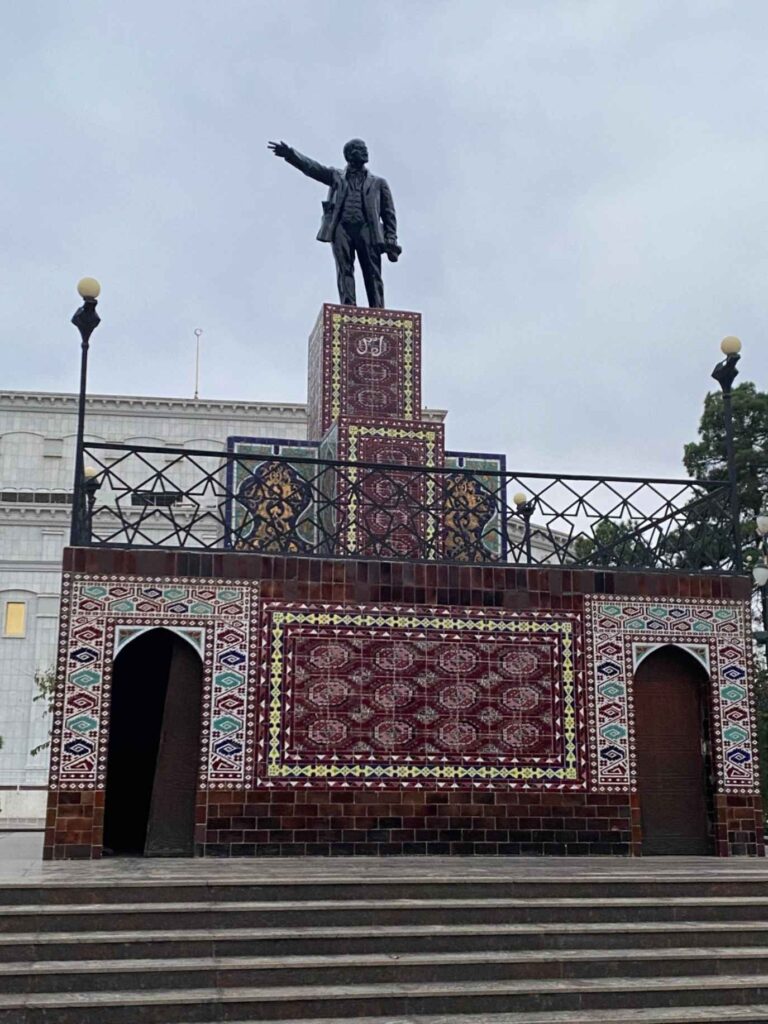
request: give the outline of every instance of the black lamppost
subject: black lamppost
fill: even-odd
[[[740,515],[733,434],[732,401],[732,385],[738,373],[737,364],[740,358],[741,342],[736,336],[726,336],[719,347],[726,358],[716,365],[711,375],[720,385],[723,393],[723,409],[728,473],[731,503],[731,509],[734,537],[734,559],[736,572],[741,573],[743,568],[742,559],[740,525],[739,521]]]
[[[100,283],[94,279],[86,277],[80,280],[77,286],[78,292],[83,300],[83,304],[74,314],[71,322],[78,328],[81,338],[81,365],[73,492],[73,507],[71,524],[70,543],[73,547],[87,542],[86,530],[87,526],[86,494],[83,459],[84,427],[88,352],[90,336],[101,321],[96,309],[97,298],[100,293]]]
[[[527,499],[523,492],[518,492],[513,497],[513,501],[515,505],[515,513],[522,518],[524,527],[523,544],[528,565],[532,563],[532,544],[530,523],[532,514],[535,510],[536,504],[536,498]]]

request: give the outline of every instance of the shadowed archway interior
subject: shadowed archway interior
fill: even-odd
[[[113,669],[104,826],[104,852],[129,855],[166,856],[192,856],[194,849],[194,816],[199,756],[202,673],[201,659],[187,642],[168,630],[159,628],[146,632],[130,642],[116,657]]]
[[[709,821],[708,806],[711,800],[711,787],[704,750],[707,731],[705,718],[706,696],[709,678],[704,668],[691,654],[673,645],[665,645],[647,656],[638,667],[635,677],[634,696],[638,788],[641,814],[643,855],[698,855],[711,853],[713,840]]]

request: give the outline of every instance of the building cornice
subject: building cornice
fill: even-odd
[[[39,504],[24,504],[9,503],[0,505],[0,522],[10,525],[16,524],[25,525],[31,520],[35,520],[38,525],[45,525],[46,521],[57,527],[64,526],[70,522],[72,512],[70,504],[55,505]]]
[[[54,560],[31,559],[25,560],[0,559],[0,577],[6,573],[22,573],[39,572],[60,574],[62,570],[61,558]]]
[[[292,418],[302,421],[306,419],[306,407],[304,403],[251,402],[232,400],[211,400],[152,396],[100,395],[87,396],[86,410],[92,414],[121,416],[126,414],[151,416],[184,415],[197,418],[270,417]],[[0,411],[57,412],[76,415],[78,396],[71,393],[0,391]]]

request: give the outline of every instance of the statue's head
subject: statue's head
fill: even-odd
[[[356,138],[347,142],[343,149],[343,154],[348,164],[357,167],[363,167],[368,161],[369,157],[367,147],[363,140]]]

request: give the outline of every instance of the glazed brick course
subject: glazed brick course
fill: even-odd
[[[467,855],[570,855],[629,854],[631,841],[631,810],[628,796],[584,793],[477,792],[469,791],[324,791],[308,790],[201,793],[196,838],[198,853],[211,856],[394,855],[462,854]]]
[[[765,828],[761,796],[742,796],[715,794],[717,853],[722,856],[766,856],[764,833]]]
[[[93,859],[101,857],[105,791],[54,791],[49,794],[43,855],[44,860],[71,858]]]
[[[321,600],[329,602],[381,603],[400,602],[415,604],[510,608],[514,610],[537,609],[582,610],[586,593],[667,598],[701,598],[747,600],[751,594],[751,582],[747,577],[661,572],[633,572],[528,568],[351,559],[304,558],[272,555],[125,549],[67,548],[64,554],[64,571],[155,576],[185,576],[261,580],[261,597],[285,600]]]

